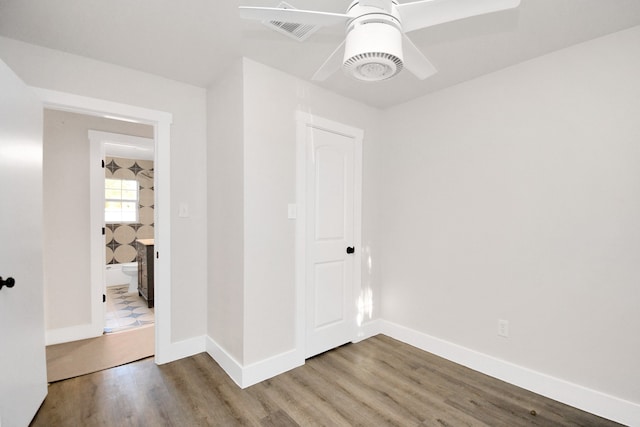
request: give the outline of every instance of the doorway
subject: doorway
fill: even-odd
[[[299,348],[304,348],[304,357],[308,358],[356,339],[357,313],[357,298],[360,294],[361,280],[361,220],[362,130],[304,113],[298,113],[298,144],[297,173],[298,179],[297,198],[298,202],[297,235],[298,257],[297,262],[298,303],[304,316],[297,320],[304,327],[299,328]]]
[[[161,364],[173,360],[171,338],[171,275],[170,262],[171,258],[170,213],[170,130],[172,115],[168,113],[92,98],[43,89],[33,88],[43,101],[44,108],[66,111],[100,117],[113,118],[124,121],[143,123],[153,126],[155,144],[154,178],[158,188],[156,198],[162,201],[155,210],[155,251],[156,261],[154,267],[155,279],[155,362]],[[68,328],[47,331],[46,340],[48,345],[100,336],[103,332],[102,320],[92,318],[91,323]],[[91,303],[102,306],[101,280],[99,288],[93,285],[92,290]],[[92,256],[103,266],[104,259],[100,260]],[[158,253],[162,253],[162,257],[158,258]],[[98,267],[95,271],[104,271]]]
[[[154,159],[153,126],[72,112],[49,109],[44,109],[44,165],[45,253],[44,257],[48,296],[46,300],[49,322],[58,322],[64,317],[77,324],[91,320],[96,333],[93,337],[80,336],[47,347],[48,381],[54,381],[118,365],[154,355],[153,309],[148,309],[137,293],[137,270],[129,277],[130,266],[136,265],[136,239],[154,239]],[[134,326],[150,328],[134,340],[121,335],[103,341],[101,334],[107,332],[129,333]],[[116,190],[109,190],[107,183],[127,183],[116,196]],[[112,209],[118,202],[105,203],[105,193],[112,199],[119,198],[120,211]],[[106,280],[110,280],[112,287],[106,288]],[[95,131],[96,127],[110,132]],[[88,245],[90,250],[80,250]]]
[[[154,324],[154,293],[153,256],[147,257],[147,252],[153,252],[155,240],[155,185],[153,128],[147,125],[138,124],[134,129],[142,134],[147,133],[149,137],[134,136],[127,134],[89,130],[88,134],[91,147],[90,163],[92,204],[91,214],[97,216],[91,220],[104,233],[100,236],[92,233],[92,244],[105,264],[103,294],[106,300],[104,306],[104,333],[114,333]],[[93,272],[93,276],[97,278],[102,272]]]

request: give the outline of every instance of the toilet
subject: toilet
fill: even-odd
[[[138,291],[138,266],[136,261],[132,263],[128,263],[124,264],[123,263],[122,272],[129,277],[129,287],[128,292],[130,293]]]
[[[138,291],[138,266],[137,262],[129,262],[131,263],[111,264],[106,265],[105,278],[106,287],[113,286],[117,286],[125,284],[129,284],[128,291],[130,293]]]

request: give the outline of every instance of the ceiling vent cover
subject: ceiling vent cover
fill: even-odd
[[[268,27],[301,42],[305,40],[320,28],[319,26],[287,22],[275,21],[263,21],[262,23]],[[298,9],[287,3],[281,2],[276,8],[289,9]]]

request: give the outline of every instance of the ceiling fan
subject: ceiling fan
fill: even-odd
[[[341,67],[350,75],[360,80],[372,82],[388,79],[398,74],[402,69],[406,69],[420,79],[425,79],[437,72],[433,65],[408,38],[406,33],[428,27],[469,17],[515,8],[519,6],[521,0],[424,0],[401,4],[395,0],[354,0],[344,13],[334,13],[286,8],[252,7],[240,6],[240,16],[245,19],[325,26],[342,24],[346,26],[346,38],[313,76],[312,80],[320,81],[324,80]]]

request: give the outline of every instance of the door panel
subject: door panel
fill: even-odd
[[[315,221],[316,225],[315,240],[342,240],[346,239],[347,218],[345,218],[345,187],[348,183],[345,169],[347,160],[343,152],[343,146],[337,145],[320,145],[316,147],[315,156],[315,182],[316,186],[315,193],[315,202],[316,208]]]
[[[8,67],[4,62],[0,61],[0,158],[0,247],[0,276],[4,279],[11,277],[16,280],[13,288],[3,287],[0,291],[0,423],[4,426],[23,426],[29,424],[47,393],[46,376],[42,258],[42,104],[36,96]]]
[[[330,123],[322,127],[309,124],[305,130],[306,174],[305,215],[306,219],[305,244],[306,262],[305,266],[306,310],[306,346],[305,356],[309,357],[349,342],[355,338],[356,315],[355,290],[355,269],[359,268],[358,257],[346,253],[346,248],[356,244],[356,226],[360,222],[356,218],[356,199],[360,196],[356,189],[356,155],[357,133],[344,132],[342,127],[333,128]]]
[[[333,325],[337,323],[345,321],[346,308],[344,298],[347,293],[345,278],[345,262],[340,262],[319,263],[315,265],[315,275],[314,279],[315,291],[315,310],[314,308],[315,318],[314,327],[317,331],[320,328]]]

